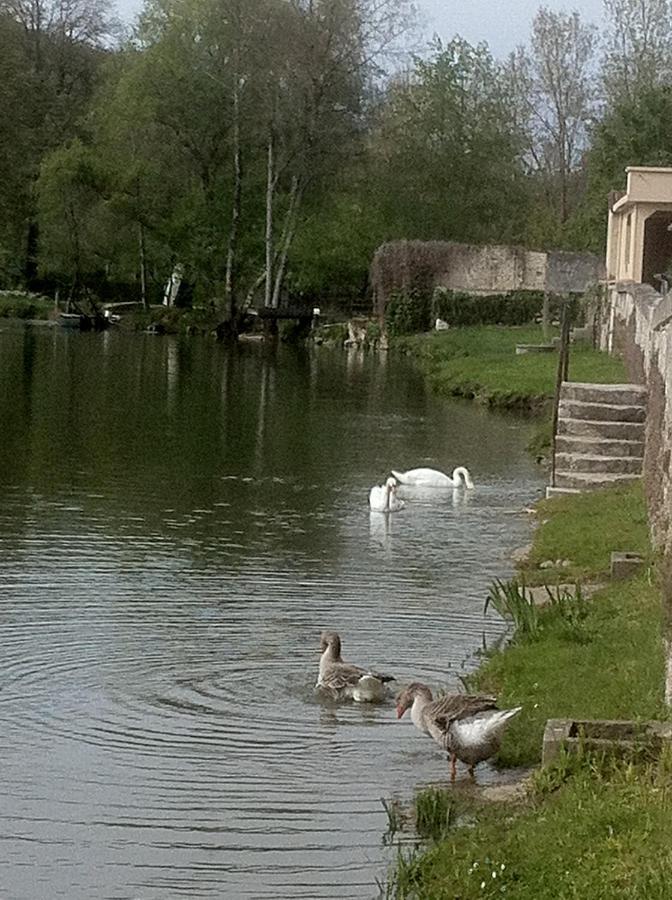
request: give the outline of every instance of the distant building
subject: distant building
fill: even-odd
[[[627,167],[627,188],[625,193],[615,192],[610,195],[606,260],[608,281],[613,283],[626,282],[649,284],[657,288],[661,287],[658,275],[669,274],[668,283],[672,283],[672,167]]]

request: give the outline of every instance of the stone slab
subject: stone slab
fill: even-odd
[[[643,457],[644,445],[643,440],[625,440],[607,439],[600,437],[558,434],[555,443],[556,453],[575,453],[593,456],[618,457]]]
[[[582,453],[576,453],[556,452],[556,468],[568,472],[599,473],[630,474],[641,474],[643,467],[643,458],[631,456],[619,457],[613,457],[602,455],[590,455]]]
[[[549,719],[546,724],[543,738],[542,753],[542,765],[545,766],[554,761],[562,751],[576,753],[582,750],[604,753],[620,757],[629,757],[644,754],[647,758],[658,757],[663,749],[672,739],[672,723],[655,721],[597,720]]]
[[[571,488],[577,488],[581,490],[585,490],[598,489],[604,487],[610,487],[619,484],[626,484],[640,479],[641,475],[625,474],[603,473],[588,473],[555,471],[556,487]]]
[[[563,382],[561,386],[561,399],[613,404],[640,405],[645,406],[647,397],[647,389],[643,385],[633,384],[599,384],[575,382]]]
[[[585,436],[597,438],[644,441],[644,423],[609,421],[601,421],[585,419],[575,419],[571,417],[561,416],[558,423],[558,435]]]
[[[586,419],[593,421],[634,422],[644,422],[646,411],[643,405],[591,402],[587,402],[576,400],[561,399],[559,406],[559,417]]]
[[[617,552],[615,551],[611,553],[610,566],[610,573],[612,578],[619,579],[629,578],[637,573],[643,567],[644,560],[642,555],[634,552]]]

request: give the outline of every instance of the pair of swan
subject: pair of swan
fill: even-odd
[[[369,496],[369,504],[372,512],[390,512],[397,511],[403,508],[404,502],[397,497],[397,490],[399,485],[422,488],[455,488],[463,485],[469,489],[473,489],[474,484],[469,472],[465,467],[459,466],[453,470],[452,477],[438,470],[424,467],[412,469],[405,472],[392,470],[392,474],[386,481],[384,485],[371,488]]]
[[[468,765],[470,776],[474,778],[474,766],[495,754],[499,748],[501,737],[510,720],[520,712],[521,707],[504,710],[498,710],[495,698],[486,695],[449,693],[435,701],[429,686],[414,681],[398,695],[395,708],[399,720],[410,707],[412,721],[416,728],[433,738],[440,747],[448,752],[451,763],[451,782],[456,778],[456,763],[458,759]],[[326,692],[334,699],[350,699],[360,702],[379,702],[387,696],[387,685],[395,677],[344,662],[341,655],[341,640],[336,632],[328,631],[321,634],[319,673],[316,687]]]

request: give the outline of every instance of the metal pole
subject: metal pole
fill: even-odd
[[[565,300],[562,306],[561,311],[560,345],[553,405],[551,445],[551,486],[555,488],[556,468],[556,435],[558,423],[559,406],[562,383],[567,378],[568,370],[569,342],[569,315],[568,304]]]

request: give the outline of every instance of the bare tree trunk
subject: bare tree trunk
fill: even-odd
[[[298,176],[293,176],[289,205],[284,223],[280,254],[276,270],[272,301],[272,306],[277,309],[281,289],[284,279],[287,255],[295,234],[298,217],[298,210],[300,199],[300,190]]]
[[[225,275],[226,318],[234,325],[237,314],[236,292],[237,288],[235,270],[242,195],[242,167],[240,133],[240,95],[241,85],[237,64],[234,68],[232,137],[233,145],[233,170],[234,178],[231,220],[228,240]]]
[[[266,221],[265,244],[266,273],[264,299],[264,307],[272,306],[273,292],[273,259],[274,255],[273,242],[273,206],[275,183],[274,166],[274,140],[273,129],[271,128],[269,134],[267,149],[267,175],[266,198]]]
[[[146,289],[146,258],[144,225],[139,221],[138,226],[139,256],[140,274],[141,300],[144,310],[149,308]]]

